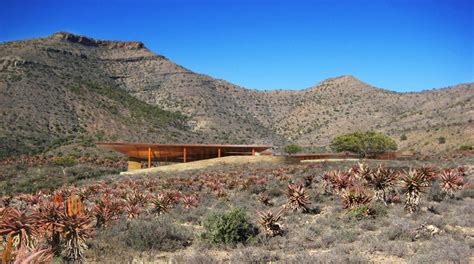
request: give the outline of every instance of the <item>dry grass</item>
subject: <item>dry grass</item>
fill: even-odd
[[[111,224],[109,228],[97,230],[96,236],[88,241],[90,248],[86,253],[87,263],[135,262],[154,263],[362,263],[410,262],[414,263],[439,261],[447,263],[469,263],[474,245],[473,238],[474,222],[471,217],[474,213],[473,198],[465,194],[472,191],[474,180],[472,160],[466,159],[446,163],[430,161],[440,166],[449,167],[461,164],[466,165],[470,187],[462,192],[457,193],[454,199],[432,200],[429,191],[422,199],[421,211],[408,215],[401,204],[393,204],[386,207],[382,204],[374,204],[375,214],[361,218],[354,218],[343,208],[339,197],[324,193],[321,177],[324,171],[336,169],[348,169],[353,162],[330,162],[315,164],[290,164],[266,162],[217,164],[201,169],[130,175],[113,175],[100,178],[108,185],[123,188],[136,184],[147,192],[179,191],[183,194],[196,193],[199,200],[197,208],[185,208],[180,204],[171,207],[168,214],[129,220],[123,219]],[[307,190],[311,198],[308,212],[285,211],[280,221],[284,233],[270,238],[261,230],[257,236],[244,244],[216,246],[201,240],[204,220],[214,213],[228,211],[235,208],[242,208],[254,224],[259,224],[257,211],[278,210],[288,201],[283,193],[289,182],[299,183],[311,175],[315,176]],[[386,162],[385,166],[397,169],[424,165],[423,161]],[[417,231],[422,224],[437,226],[442,232],[433,236],[429,235],[417,236]],[[263,204],[257,199],[260,192],[267,193],[271,204]],[[217,183],[226,195],[218,195],[211,189]],[[147,187],[142,187],[141,182],[152,183]],[[378,165],[376,161],[370,161],[372,166]],[[265,183],[259,183],[260,179],[265,179]]]

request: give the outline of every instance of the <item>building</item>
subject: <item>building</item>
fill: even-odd
[[[161,162],[184,162],[224,157],[224,156],[247,155],[258,155],[259,153],[273,147],[270,145],[249,145],[205,144],[157,144],[135,143],[111,143],[101,142],[95,144],[99,147],[119,152],[127,156],[128,156],[128,170],[140,169],[142,166],[142,162],[146,162],[148,168],[151,168],[153,164],[158,164]]]

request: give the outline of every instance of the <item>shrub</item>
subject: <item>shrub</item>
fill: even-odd
[[[127,246],[139,251],[156,250],[171,251],[180,249],[190,244],[191,235],[182,227],[178,227],[170,221],[171,219],[164,217],[158,219],[148,218],[142,218],[131,220],[126,228],[121,233],[122,238],[126,245]]]
[[[301,151],[302,149],[302,147],[298,145],[288,145],[284,147],[284,151],[289,154],[293,154]]]
[[[445,144],[446,142],[446,138],[444,137],[438,137],[437,140],[438,140],[438,144]]]
[[[53,160],[53,164],[59,166],[63,166],[68,167],[73,166],[77,164],[77,162],[75,158],[71,156],[58,156],[60,157],[55,157]]]
[[[402,134],[400,138],[400,141],[404,141],[408,139],[407,138],[406,134]]]
[[[464,144],[462,145],[461,145],[459,149],[463,151],[469,150],[473,150],[474,148],[472,145],[468,144]]]
[[[388,151],[394,151],[398,149],[396,142],[391,138],[387,136],[377,132],[373,131],[367,131],[365,132],[358,132],[340,135],[334,138],[331,143],[331,148],[335,151],[340,152],[344,151],[348,151],[363,155],[364,156],[368,155],[372,155],[382,153]]]
[[[251,223],[243,210],[239,208],[236,208],[224,213],[216,213],[212,214],[205,219],[203,226],[205,231],[201,235],[202,239],[213,244],[221,244],[234,245],[238,243],[245,243],[247,242],[257,235],[258,231],[256,227]]]

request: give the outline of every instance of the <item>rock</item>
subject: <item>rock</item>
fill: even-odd
[[[99,40],[66,32],[59,32],[52,34],[51,39],[63,41],[69,41],[67,42],[77,43],[85,46],[98,47],[100,46],[105,47],[112,49],[116,48],[135,49],[139,49],[144,48],[144,44],[141,42],[133,42],[113,41],[109,41]]]

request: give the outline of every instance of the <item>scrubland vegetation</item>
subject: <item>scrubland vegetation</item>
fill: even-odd
[[[123,263],[135,261],[177,263],[325,263],[406,262],[418,263],[447,262],[468,263],[472,261],[474,196],[472,160],[461,160],[460,164],[446,163],[436,166],[414,161],[401,161],[356,163],[348,162],[309,164],[284,164],[222,165],[204,170],[128,177],[115,175],[99,177],[70,184],[48,191],[39,191],[3,196],[0,201],[0,228],[2,256],[6,261],[20,262],[25,260],[62,262]]]

